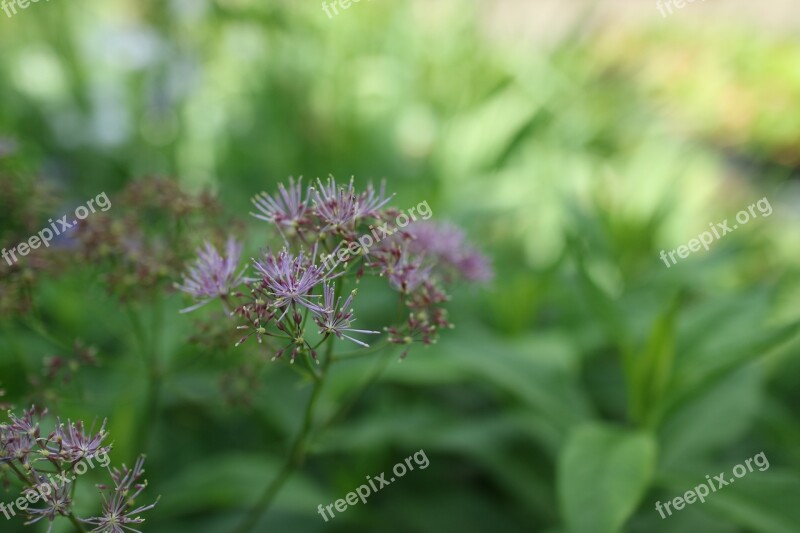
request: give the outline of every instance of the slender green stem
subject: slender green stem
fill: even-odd
[[[335,356],[335,361],[339,361],[353,359],[363,357],[380,351],[391,345],[387,340],[380,340],[379,342],[373,345],[368,348],[356,350],[351,352],[348,352]]]
[[[77,531],[81,533],[85,533],[85,530],[82,525],[71,511],[66,517],[67,517],[76,529]]]
[[[133,438],[132,454],[135,456],[146,451],[150,433],[147,428],[152,425],[157,415],[163,377],[162,372],[158,365],[157,350],[158,337],[157,333],[160,329],[161,325],[159,317],[160,304],[157,304],[154,322],[149,341],[140,317],[133,307],[128,307],[128,313],[139,348],[141,359],[145,366],[147,375],[147,394],[144,407],[141,413]]]
[[[36,318],[22,321],[25,325],[50,343],[64,350],[69,354],[73,348],[67,345],[67,344],[56,338],[46,330],[40,319],[37,316]]]
[[[305,458],[307,442],[313,423],[315,408],[324,384],[329,368],[333,361],[334,336],[330,338],[319,379],[314,382],[313,388],[304,412],[303,421],[280,471],[265,489],[261,496],[240,526],[236,529],[236,533],[248,533],[254,530],[260,519],[268,509],[279,492],[296,468],[300,466]]]
[[[380,378],[387,369],[393,358],[394,350],[389,350],[376,365],[374,370],[371,375],[367,378],[358,390],[344,403],[337,410],[321,427],[322,429],[329,427],[337,421],[343,418],[364,395]]]

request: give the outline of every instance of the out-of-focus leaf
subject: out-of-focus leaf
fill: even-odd
[[[760,471],[754,464],[754,470],[738,480],[731,475],[732,467],[728,466],[708,467],[701,472],[707,472],[713,476],[720,472],[725,472],[725,478],[732,482],[707,496],[704,502],[695,501],[692,505],[701,507],[703,511],[711,513],[738,525],[746,530],[761,533],[796,533],[800,522],[800,508],[797,504],[800,499],[800,480],[796,474],[772,470]],[[673,475],[667,481],[667,486],[678,495],[706,481],[701,475]]]
[[[158,506],[159,516],[166,517],[205,511],[211,508],[246,508],[254,503],[262,491],[282,467],[279,460],[241,454],[209,458],[177,474],[160,487],[164,496]],[[276,500],[275,505],[279,508],[298,510],[304,512],[315,507],[327,497],[321,492],[299,472],[294,475]]]
[[[590,423],[575,429],[559,458],[557,469],[558,492],[562,517],[572,533],[607,533],[619,531],[634,511],[649,484],[656,462],[656,441],[650,434],[620,429],[596,423]]]
[[[694,400],[686,404],[669,416],[658,429],[662,451],[661,464],[662,469],[678,466],[684,462],[699,457],[740,437],[751,424],[760,404],[762,381],[761,373],[758,367],[749,365],[727,377]]]

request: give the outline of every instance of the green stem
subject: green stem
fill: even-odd
[[[82,525],[71,511],[66,517],[67,517],[76,529],[77,531],[81,533],[85,533],[85,530]]]
[[[335,337],[331,337],[328,344],[325,359],[322,365],[320,376],[314,383],[313,388],[304,412],[303,421],[281,469],[278,474],[265,489],[261,496],[240,526],[236,529],[236,533],[249,533],[254,529],[263,515],[268,509],[279,492],[296,468],[302,464],[306,454],[307,441],[312,428],[315,408],[324,384],[330,366],[333,361],[333,349]]]
[[[393,359],[394,350],[389,350],[382,360],[379,361],[371,375],[367,378],[359,389],[322,425],[322,428],[327,428],[337,421],[344,417],[349,411],[380,378],[387,369],[389,364]]]
[[[146,368],[147,378],[147,394],[144,408],[142,412],[134,434],[132,452],[133,458],[146,451],[151,432],[147,430],[153,423],[157,415],[163,376],[156,357],[158,337],[156,333],[160,327],[159,312],[154,313],[156,317],[149,345],[146,341],[147,337],[141,320],[134,307],[128,307],[128,312],[139,347],[140,356]],[[157,311],[161,308],[159,304]]]

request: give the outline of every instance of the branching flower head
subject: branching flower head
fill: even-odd
[[[39,500],[43,505],[43,507],[35,507],[29,506],[26,512],[30,519],[24,524],[28,525],[33,524],[45,519],[49,522],[48,529],[48,533],[52,530],[53,524],[57,517],[64,516],[68,516],[71,511],[73,501],[70,495],[71,489],[68,485],[58,484],[54,487],[48,483],[48,478],[40,474],[36,476],[36,485],[40,487],[44,486],[48,487],[48,491],[41,491],[39,494]]]
[[[46,414],[46,410],[40,414],[33,405],[30,409],[23,411],[23,415],[19,417],[12,412],[8,412],[10,423],[0,425],[0,444],[2,444],[3,462],[17,461],[26,471],[32,464],[39,458],[33,454],[39,450],[38,443],[41,434],[40,419]]]
[[[483,255],[467,243],[464,232],[460,229],[449,223],[439,225],[429,222],[419,222],[409,226],[407,232],[410,236],[409,249],[415,253],[430,256],[444,267],[468,281],[477,282],[486,282],[492,279],[493,273],[488,261]]]
[[[98,485],[104,500],[102,515],[80,520],[83,522],[96,526],[92,531],[96,533],[123,533],[127,531],[140,533],[131,525],[143,524],[146,520],[138,515],[153,508],[157,505],[158,500],[151,504],[136,507],[135,501],[147,485],[147,481],[139,481],[144,473],[145,456],[139,456],[132,470],[124,465],[121,471],[115,468],[110,472],[114,486]]]
[[[50,450],[52,455],[56,455],[68,462],[76,462],[85,458],[93,458],[99,455],[107,454],[110,450],[110,446],[103,446],[103,442],[108,436],[106,429],[107,421],[103,421],[102,426],[95,435],[85,433],[83,421],[74,422],[69,421],[65,424],[59,419],[55,430],[48,440],[55,444],[56,448]]]
[[[256,270],[261,274],[260,283],[261,287],[266,290],[273,302],[274,308],[285,309],[284,313],[278,320],[280,321],[288,310],[290,304],[296,304],[311,309],[315,306],[308,294],[325,279],[324,268],[313,264],[313,259],[306,256],[302,250],[295,257],[284,248],[276,257],[269,249],[264,254],[264,260],[253,260]]]
[[[350,307],[356,292],[355,290],[349,295],[342,305],[340,296],[335,302],[335,289],[333,285],[326,283],[323,288],[324,297],[322,306],[319,306],[313,310],[316,324],[320,327],[319,333],[328,336],[332,334],[340,338],[345,338],[355,343],[365,347],[369,347],[369,345],[346,334],[347,333],[378,334],[381,332],[376,331],[355,329],[351,328],[352,322],[354,322],[353,311]]]
[[[239,300],[232,314],[238,320],[237,329],[247,332],[235,344],[240,345],[253,336],[271,351],[273,360],[281,359],[285,353],[291,352],[290,362],[303,352],[316,359],[315,348],[331,337],[369,346],[353,334],[374,334],[378,332],[354,328],[353,294],[338,298],[333,279],[340,288],[350,281],[357,284],[366,276],[382,276],[399,295],[401,313],[397,322],[383,329],[389,333],[389,341],[398,344],[433,343],[442,329],[450,327],[444,307],[447,297],[443,287],[457,278],[472,282],[491,280],[492,272],[488,260],[467,242],[463,232],[454,226],[430,224],[420,210],[416,216],[413,209],[406,214],[388,205],[394,195],[386,195],[384,182],[378,189],[371,184],[359,193],[352,179],[343,186],[331,176],[324,182],[317,178],[315,186],[304,188],[300,180],[289,179],[288,186],[280,185],[276,194],[261,193],[254,198],[255,217],[272,224],[283,239],[283,248],[274,254],[266,243],[266,252],[252,260],[256,276],[246,281],[248,289],[231,295]],[[199,261],[182,288],[198,297],[212,298],[220,294],[215,288],[204,290],[210,284],[197,281],[214,261]],[[315,323],[319,331],[306,335],[310,323]],[[327,258],[317,266],[317,251]],[[322,339],[312,340],[318,334]]]
[[[74,489],[79,477],[95,466],[94,459],[103,467],[108,466],[110,446],[104,446],[103,442],[108,435],[105,430],[105,422],[96,434],[84,432],[85,425],[82,421],[62,423],[58,418],[55,430],[46,437],[42,436],[40,422],[46,411],[39,413],[33,406],[19,417],[9,412],[9,423],[0,424],[0,462],[10,465],[7,471],[15,475],[27,499],[34,505],[19,508],[28,519],[27,526],[47,519],[48,532],[52,530],[55,520],[60,517],[67,517],[74,523],[79,520],[96,526],[95,532],[137,532],[131,525],[141,524],[144,520],[138,514],[153,508],[157,502],[150,505],[135,507],[134,501],[146,486],[146,482],[139,481],[143,473],[143,457],[137,462],[133,470],[109,470],[114,484],[109,497],[104,497],[103,515],[81,520],[74,515],[73,504]],[[38,462],[45,462],[45,467],[38,466]],[[109,487],[102,486],[103,491]]]
[[[231,236],[227,241],[225,249],[225,255],[220,254],[211,243],[206,242],[204,248],[198,249],[198,257],[194,264],[190,267],[181,284],[176,284],[176,288],[190,295],[200,302],[181,311],[183,314],[197,309],[220,297],[225,298],[244,281],[244,268],[239,272],[239,262],[243,246]]]
[[[359,218],[365,218],[369,217],[377,219],[381,218],[382,214],[381,210],[390,202],[395,195],[393,194],[387,196],[385,190],[385,181],[382,182],[379,190],[375,189],[372,183],[368,184],[366,190],[358,196],[358,203],[357,214]]]
[[[315,213],[326,225],[320,229],[323,234],[328,232],[336,234],[352,234],[356,220],[360,213],[359,204],[359,197],[355,191],[352,178],[347,187],[337,185],[334,178],[330,177],[326,185],[318,179],[318,189],[313,190]]]
[[[308,207],[309,191],[302,188],[302,177],[295,183],[293,178],[289,178],[289,188],[280,183],[279,188],[279,195],[272,195],[262,192],[254,197],[251,201],[259,212],[250,214],[255,217],[274,224],[280,229],[295,231],[307,221],[305,217]]]

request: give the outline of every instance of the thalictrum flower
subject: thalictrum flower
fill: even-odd
[[[385,181],[382,181],[379,191],[376,191],[372,184],[368,184],[366,189],[358,198],[358,204],[357,215],[360,217],[369,217],[380,218],[381,209],[396,195],[392,194],[387,197],[385,191]]]
[[[333,334],[340,338],[345,338],[367,348],[369,345],[346,334],[347,333],[378,334],[381,333],[377,331],[354,329],[350,327],[355,320],[353,316],[353,311],[350,307],[356,291],[353,291],[348,297],[342,305],[340,296],[334,303],[335,295],[335,289],[333,285],[326,283],[323,288],[324,297],[323,305],[318,307],[313,310],[315,316],[314,320],[320,328],[319,333],[328,336]]]
[[[313,258],[306,257],[302,251],[295,257],[284,248],[276,257],[268,248],[263,260],[253,260],[256,269],[261,275],[260,284],[272,300],[272,305],[278,309],[286,308],[278,320],[281,321],[290,308],[290,304],[296,304],[311,309],[316,305],[309,297],[310,292],[325,279],[324,268],[313,264]]]
[[[48,440],[54,443],[55,447],[50,450],[52,454],[60,456],[64,461],[75,462],[85,458],[92,458],[100,454],[107,454],[110,450],[110,446],[103,446],[103,441],[109,436],[105,429],[108,422],[104,420],[98,433],[93,435],[85,433],[82,420],[75,423],[68,421],[66,425],[59,419],[55,430]]]
[[[136,499],[147,486],[147,481],[139,483],[138,481],[144,473],[143,464],[146,457],[140,456],[136,462],[133,469],[128,469],[124,464],[122,471],[115,468],[110,472],[115,487],[98,485],[104,500],[103,506],[103,512],[102,516],[87,518],[80,521],[97,526],[91,531],[97,533],[123,533],[127,531],[141,533],[130,526],[144,523],[145,519],[141,518],[138,514],[152,509],[157,505],[158,501],[148,505],[134,507]]]
[[[197,309],[220,297],[227,297],[233,289],[242,284],[244,280],[244,268],[237,273],[239,261],[242,249],[242,245],[231,237],[227,241],[224,256],[220,254],[212,244],[206,242],[204,248],[198,250],[198,258],[185,276],[182,284],[176,284],[176,288],[189,294],[200,301],[196,304],[180,311],[186,313]]]
[[[468,281],[484,282],[492,279],[493,273],[488,261],[483,255],[467,243],[464,232],[460,229],[451,224],[443,224],[439,225],[428,222],[418,222],[409,226],[406,231],[411,238],[408,245],[410,252],[430,256]]]
[[[55,519],[60,516],[66,516],[71,512],[72,500],[70,496],[71,486],[61,483],[57,483],[54,488],[48,481],[47,477],[38,473],[36,476],[38,486],[45,486],[48,490],[39,492],[39,499],[45,507],[37,508],[29,506],[26,512],[30,520],[25,523],[27,525],[33,524],[45,519],[49,522],[48,526],[47,533],[51,532]]]
[[[280,196],[267,194],[263,192],[253,198],[252,203],[260,213],[251,213],[251,215],[262,220],[276,224],[279,228],[283,227],[296,230],[305,220],[309,196],[304,194],[301,177],[295,185],[294,179],[290,177],[288,190],[283,184],[279,185]]]
[[[327,225],[321,228],[321,232],[342,233],[348,234],[352,232],[356,219],[359,214],[359,198],[355,191],[352,178],[347,187],[337,186],[334,178],[330,177],[325,185],[318,179],[319,190],[313,190],[316,215]]]

